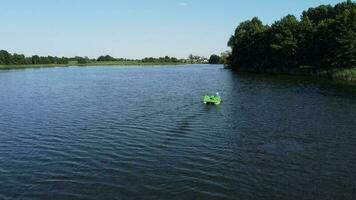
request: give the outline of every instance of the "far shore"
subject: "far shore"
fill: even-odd
[[[192,63],[185,63],[181,62],[175,63],[169,62],[165,63],[165,62],[160,63],[150,62],[127,61],[111,61],[109,62],[100,62],[82,63],[78,63],[58,64],[38,64],[18,65],[0,65],[0,70],[17,69],[38,68],[62,67],[79,66],[85,67],[86,66],[113,66],[117,65],[124,66],[131,66],[135,65],[142,66],[165,65],[175,65],[173,66],[179,65],[183,65],[190,64]],[[200,63],[196,63],[194,64],[198,64]]]

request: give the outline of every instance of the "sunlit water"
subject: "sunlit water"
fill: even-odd
[[[130,67],[86,67],[52,68],[0,71],[0,199],[196,199],[356,199],[356,90],[354,86],[343,86],[299,78],[236,74],[213,65],[193,65],[188,66]],[[224,102],[218,106],[207,106],[202,103],[202,95],[219,92]]]

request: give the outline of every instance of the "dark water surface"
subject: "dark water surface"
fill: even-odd
[[[200,199],[356,199],[356,90],[354,86],[342,86],[304,79],[255,75],[239,75],[223,69],[222,66],[192,66],[130,67],[86,67],[52,68],[0,71],[0,199]],[[219,106],[207,106],[201,103],[203,94],[220,92],[224,102]]]

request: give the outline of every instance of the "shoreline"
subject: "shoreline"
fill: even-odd
[[[0,65],[0,70],[22,69],[48,68],[57,67],[70,67],[74,66],[81,67],[100,66],[116,66],[114,65],[121,66],[145,66],[164,65],[171,65],[173,66],[190,64],[188,63],[152,63],[134,62],[97,62],[93,63],[87,63],[79,64],[75,63],[61,64],[39,64],[19,65]]]
[[[298,76],[316,78],[320,78],[333,81],[352,85],[356,85],[356,67],[350,68],[338,69],[322,70],[309,67],[301,67],[297,69],[291,70],[290,69],[286,70],[278,69],[274,68],[270,69],[232,69],[229,67],[224,67],[227,69],[237,72],[260,74],[283,75]]]

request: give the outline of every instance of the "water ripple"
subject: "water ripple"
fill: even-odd
[[[142,68],[93,67],[89,68],[57,68],[0,73],[0,140],[0,199],[179,199],[355,199],[356,171],[355,151],[356,137],[354,133],[356,129],[356,91],[322,83],[264,76],[237,75],[213,66],[199,66]],[[201,103],[202,95],[220,91],[224,101],[220,106],[209,106]]]

